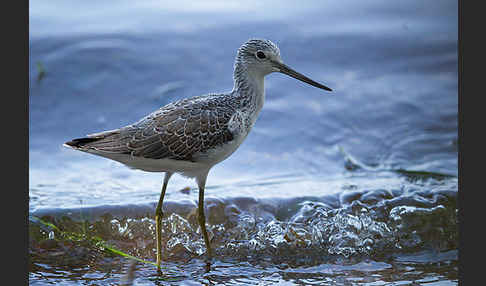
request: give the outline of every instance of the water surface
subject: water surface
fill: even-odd
[[[163,175],[132,170],[116,162],[63,148],[62,143],[87,134],[128,125],[171,101],[212,92],[224,92],[232,89],[233,61],[238,47],[250,37],[268,38],[278,44],[285,64],[334,89],[331,95],[281,74],[270,74],[266,79],[266,103],[248,138],[231,157],[212,169],[208,178],[206,194],[207,215],[217,254],[214,270],[205,274],[200,267],[204,244],[191,215],[197,204],[197,190],[194,182],[177,175],[172,177],[165,201],[167,231],[165,245],[169,267],[180,272],[179,281],[199,283],[251,284],[256,283],[382,285],[390,282],[447,285],[457,284],[457,108],[457,3],[453,1],[434,3],[419,1],[340,1],[336,3],[313,1],[300,4],[279,1],[230,3],[215,1],[199,4],[180,1],[167,3],[122,1],[111,3],[60,1],[31,1],[29,7],[29,213],[33,215],[103,223],[112,230],[103,237],[124,250],[149,260],[154,260],[152,217],[160,192]],[[31,267],[30,284],[61,282],[67,285],[89,283],[114,284],[122,278],[128,262],[120,258],[113,270],[100,269],[66,268],[58,264],[35,262]],[[152,267],[139,264],[135,285],[149,285],[168,282],[156,278]],[[145,241],[143,245],[122,245],[122,240]]]

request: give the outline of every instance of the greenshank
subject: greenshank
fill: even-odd
[[[326,91],[333,90],[297,72],[283,63],[279,48],[267,39],[250,39],[238,49],[234,66],[234,86],[231,92],[219,94],[210,94],[182,99],[164,106],[133,124],[117,129],[92,134],[64,143],[64,146],[120,162],[131,168],[152,172],[165,172],[160,197],[155,212],[157,249],[156,260],[157,270],[160,271],[161,259],[161,220],[163,216],[163,201],[169,180],[174,173],[195,179],[199,189],[198,212],[198,220],[205,243],[208,262],[213,257],[209,238],[207,233],[204,209],[204,193],[207,177],[211,168],[231,155],[246,138],[253,126],[265,102],[264,77],[272,72],[280,72]]]

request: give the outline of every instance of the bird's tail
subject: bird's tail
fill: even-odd
[[[77,149],[83,149],[90,146],[85,146],[88,145],[93,145],[92,143],[99,141],[108,137],[115,134],[119,134],[119,130],[117,129],[115,130],[111,130],[87,135],[87,137],[74,139],[70,141],[64,143],[63,146],[70,148]]]
[[[102,138],[96,138],[87,137],[83,138],[80,138],[74,139],[70,141],[64,143],[63,146],[70,148],[76,149],[80,149],[88,143],[91,143],[101,139]]]

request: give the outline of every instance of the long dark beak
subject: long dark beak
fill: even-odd
[[[275,63],[275,65],[281,73],[288,75],[294,78],[309,84],[318,88],[320,88],[328,91],[332,91],[332,89],[321,84],[301,74],[289,67],[282,63]]]

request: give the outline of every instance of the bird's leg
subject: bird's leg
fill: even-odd
[[[161,241],[161,223],[163,215],[162,207],[165,194],[168,182],[172,174],[173,173],[167,172],[166,171],[164,178],[164,180],[158,204],[156,208],[155,217],[156,225],[156,229],[157,251],[156,261],[157,267],[157,271],[160,272],[161,258],[161,246],[162,248]]]
[[[198,185],[199,189],[198,214],[198,221],[201,228],[201,229],[207,250],[207,270],[209,270],[209,267],[212,256],[212,251],[209,239],[206,228],[206,221],[204,211],[204,192],[207,173],[205,175],[197,178]]]
[[[199,191],[198,215],[198,220],[205,242],[205,243],[207,250],[207,255],[209,260],[211,259],[212,255],[212,253],[208,235],[207,232],[205,223],[206,223],[204,211],[204,188],[200,188]]]

